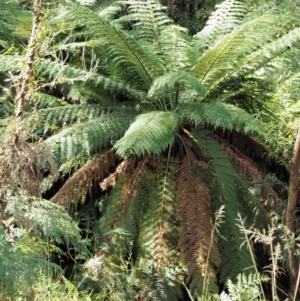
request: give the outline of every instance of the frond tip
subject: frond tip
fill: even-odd
[[[179,120],[174,113],[159,111],[153,111],[138,115],[125,134],[114,146],[118,155],[124,158],[127,158],[134,154],[141,156],[147,153],[160,154],[167,146],[172,145],[179,126]]]

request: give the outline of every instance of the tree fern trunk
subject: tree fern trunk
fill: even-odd
[[[289,231],[288,235],[294,235],[296,230],[296,220],[295,213],[297,200],[298,196],[299,182],[300,155],[300,126],[299,128],[297,136],[294,146],[293,154],[292,159],[292,166],[291,166],[289,183],[288,200],[286,214],[286,226],[288,231]],[[295,247],[293,247],[288,249],[290,274],[290,284],[289,291],[292,296],[297,295],[297,291],[298,263],[297,265],[298,260],[295,254]]]

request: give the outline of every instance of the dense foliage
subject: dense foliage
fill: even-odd
[[[2,89],[0,96],[0,125],[2,130],[0,153],[0,190],[2,226],[0,230],[0,270],[6,271],[8,266],[14,266],[10,273],[0,272],[0,285],[7,296],[33,297],[38,295],[46,280],[53,289],[53,296],[61,291],[55,287],[55,279],[61,281],[63,289],[59,298],[78,293],[74,285],[80,287],[82,300],[177,300],[211,298],[218,300],[236,300],[240,298],[257,298],[263,292],[261,283],[269,278],[259,274],[260,263],[256,262],[252,244],[255,240],[270,246],[272,264],[279,265],[274,259],[273,239],[288,247],[289,235],[284,236],[279,218],[285,213],[279,202],[287,197],[279,191],[285,186],[275,176],[268,175],[268,158],[278,163],[285,173],[288,168],[298,111],[298,63],[300,34],[299,19],[289,3],[226,0],[218,4],[204,25],[204,14],[212,8],[199,1],[168,1],[166,9],[158,0],[95,1],[54,1],[41,6],[41,16],[37,18],[35,44],[31,43],[26,51],[23,46],[30,33],[16,34],[15,29],[24,24],[30,28],[29,16],[32,3],[10,1],[0,4],[0,25],[5,33],[0,39],[0,82]],[[58,258],[72,258],[74,267],[70,277],[72,284],[62,277]],[[181,19],[172,9],[183,8],[185,14],[190,13],[195,23],[175,22],[168,15]],[[262,240],[262,228],[277,228],[279,235]],[[25,108],[19,106],[20,92],[26,78]],[[228,293],[217,294],[226,284]],[[272,288],[276,287],[273,270]],[[269,295],[275,300],[277,291]],[[189,31],[177,23],[189,26]],[[33,266],[28,275],[28,264]],[[286,249],[279,254],[284,258]],[[23,276],[18,275],[19,265]]]

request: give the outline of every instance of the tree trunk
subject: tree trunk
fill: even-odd
[[[33,71],[33,65],[35,56],[36,44],[40,22],[41,10],[42,4],[42,0],[34,0],[33,9],[34,7],[32,29],[30,38],[28,48],[26,55],[27,60],[26,65],[24,72],[21,77],[21,83],[19,88],[17,92],[16,101],[17,107],[15,115],[16,117],[16,125],[15,138],[14,140],[16,145],[18,143],[21,125],[24,109],[25,103],[29,96],[28,94],[29,90],[30,81],[32,77]]]
[[[288,235],[289,237],[295,234],[296,228],[296,220],[295,213],[299,187],[299,179],[300,157],[300,128],[299,126],[297,137],[295,142],[294,147],[292,158],[292,164],[291,166],[289,183],[288,198],[286,214],[286,227],[288,231]],[[288,249],[289,260],[290,280],[289,294],[290,292],[291,296],[297,296],[298,286],[297,281],[299,265],[298,263],[298,259],[295,254],[295,246]]]

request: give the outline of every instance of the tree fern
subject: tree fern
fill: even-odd
[[[80,237],[78,226],[86,227],[87,235],[91,239],[93,255],[84,265],[87,276],[84,282],[88,286],[98,288],[105,300],[181,300],[183,287],[187,286],[195,296],[217,291],[218,283],[224,284],[228,278],[233,279],[252,265],[251,257],[245,247],[239,248],[242,241],[235,219],[237,214],[252,216],[248,203],[247,186],[237,171],[246,179],[263,176],[240,153],[244,150],[233,151],[233,140],[238,139],[237,133],[264,138],[267,126],[261,120],[268,121],[275,116],[279,106],[280,80],[278,73],[283,73],[293,56],[298,56],[299,30],[287,11],[282,15],[281,6],[268,7],[248,13],[240,1],[226,0],[219,6],[204,29],[192,39],[186,30],[175,24],[164,13],[164,9],[157,0],[140,1],[126,0],[99,12],[97,5],[91,7],[65,1],[45,28],[51,26],[46,41],[36,46],[38,55],[25,109],[24,134],[27,148],[39,150],[39,156],[33,156],[30,172],[39,168],[45,179],[42,185],[44,196],[51,198],[52,205],[42,200],[24,204],[15,200],[8,204],[9,193],[4,194],[6,206],[15,210],[19,222],[33,228],[32,233],[42,234],[47,240],[59,244],[73,244],[78,251],[83,246],[75,243]],[[14,85],[18,83],[24,57],[12,48],[7,54],[0,54],[0,74],[10,73]],[[86,215],[85,207],[96,208],[92,226],[73,222],[60,205],[66,209],[80,209],[79,218]],[[2,119],[1,125],[6,131],[0,151],[2,172],[13,157],[7,155],[21,150],[7,147],[9,123],[7,119]],[[225,217],[216,244],[212,243],[214,219],[211,213],[218,209],[225,204]],[[3,93],[4,118],[13,112],[13,85],[10,94]],[[52,154],[58,168],[56,174],[50,174],[53,167]],[[23,164],[12,172],[22,174]],[[18,191],[21,185],[19,180],[13,187]],[[283,75],[284,82],[289,79],[289,72]],[[289,69],[295,80],[297,71]],[[249,163],[247,172],[240,166]],[[219,137],[230,136],[226,143]],[[46,22],[50,15],[45,15],[42,22]],[[240,286],[246,286],[250,276]],[[14,156],[14,163],[21,156]]]

